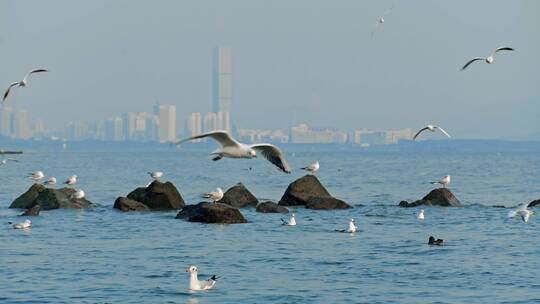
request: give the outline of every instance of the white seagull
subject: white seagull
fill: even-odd
[[[71,195],[72,200],[73,199],[83,199],[85,197],[85,193],[82,189],[80,189],[76,191]]]
[[[8,161],[19,162],[17,159],[9,158],[5,159],[4,159],[0,161],[0,166],[3,165],[5,165]]]
[[[346,231],[348,233],[355,233],[357,230],[357,226],[355,224],[355,220],[351,218],[349,221],[348,227]]]
[[[241,143],[232,138],[230,134],[226,131],[220,130],[222,131],[214,131],[191,137],[176,142],[177,145],[187,141],[208,137],[209,137],[217,141],[222,146],[211,153],[211,155],[216,155],[212,160],[217,161],[224,157],[233,158],[242,158],[251,159],[257,156],[257,151],[261,153],[266,159],[283,171],[287,173],[291,173],[291,169],[282,152],[279,148],[271,144],[264,143],[249,145]]]
[[[293,212],[291,216],[288,220],[283,219],[283,218],[281,219],[282,223],[282,225],[291,226],[296,226],[297,224],[296,225],[295,215]]]
[[[34,69],[29,72],[22,80],[18,82],[14,82],[9,85],[5,91],[3,96],[2,103],[5,101],[9,94],[12,87],[16,86],[21,87],[26,87],[28,83],[28,79],[31,74],[43,72],[48,72],[48,70],[47,69],[43,69],[39,68],[41,69]]]
[[[320,166],[319,162],[317,160],[316,162],[309,165],[300,169],[307,171],[312,174],[319,170]]]
[[[428,124],[428,125],[421,129],[414,135],[413,140],[415,140],[419,135],[421,133],[426,130],[428,130],[432,132],[435,132],[436,129],[440,130],[441,132],[449,138],[451,138],[451,137],[445,130],[438,126],[430,124]]]
[[[519,215],[523,221],[523,222],[527,223],[530,217],[530,216],[534,214],[534,212],[528,209],[527,209],[530,203],[525,203],[520,205],[516,208],[515,209],[508,212],[508,218],[512,218],[516,216],[517,215]]]
[[[394,5],[392,5],[391,8],[384,12],[384,14],[380,17],[375,25],[375,27],[371,33],[371,39],[375,38],[374,37],[374,35],[380,25],[381,27],[382,25],[385,21],[384,16],[388,15],[393,9],[394,7]]]
[[[196,266],[191,266],[185,271],[190,273],[189,286],[189,290],[195,291],[208,290],[213,288],[215,284],[217,279],[216,275],[214,275],[207,280],[206,281],[202,281],[198,280],[198,275],[197,277],[198,270]]]
[[[29,173],[28,178],[29,178],[35,181],[38,181],[44,178],[45,176],[43,172],[41,171],[35,171],[37,172]]]
[[[57,181],[58,180],[54,177],[52,177],[50,178],[42,184],[47,185],[53,186],[56,185]]]
[[[424,209],[421,209],[418,214],[417,217],[418,220],[424,220]]]
[[[202,194],[201,197],[205,198],[210,199],[215,203],[222,199],[224,195],[223,189],[219,187],[214,191]]]
[[[12,222],[8,222],[8,223],[13,225],[11,226],[15,229],[26,229],[31,227],[32,223],[29,219],[26,220],[20,223],[17,223],[13,224]]]
[[[499,47],[492,52],[491,55],[485,58],[483,57],[476,57],[467,62],[461,69],[462,71],[466,69],[469,65],[476,61],[482,60],[489,64],[491,64],[494,60],[494,56],[497,52],[505,50],[508,51],[514,51],[514,49],[510,47]]]
[[[77,175],[72,175],[63,183],[66,184],[69,186],[75,185],[77,182]]]
[[[450,175],[446,175],[445,177],[438,181],[429,182],[432,184],[440,184],[445,188],[449,185],[451,181],[451,177]]]
[[[164,173],[160,171],[157,171],[153,172],[148,172],[148,173],[153,180],[159,180],[164,174]]]

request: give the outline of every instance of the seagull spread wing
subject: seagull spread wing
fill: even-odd
[[[464,70],[472,63],[479,60],[485,60],[485,58],[481,57],[477,57],[473,59],[472,59],[465,64],[461,69],[462,71]]]
[[[177,145],[191,140],[204,138],[209,137],[217,141],[220,145],[224,147],[231,146],[239,146],[240,144],[234,139],[233,139],[227,131],[214,131],[206,133],[195,136],[180,140],[180,141],[176,142]]]
[[[527,223],[529,219],[530,215],[530,212],[526,211],[520,211],[519,214],[523,222]]]
[[[413,140],[415,140],[419,135],[421,133],[424,131],[430,129],[427,127],[425,127],[421,129],[414,135]]]
[[[44,72],[48,72],[48,70],[46,69],[38,68],[40,69],[35,69],[31,70],[24,78],[23,81],[26,82],[28,78],[31,74]]]
[[[510,47],[501,47],[497,48],[497,49],[493,51],[492,56],[494,56],[497,52],[505,50],[508,51],[514,51],[514,49]]]
[[[451,138],[451,137],[445,130],[438,126],[436,126],[434,127],[438,129],[449,138]]]
[[[12,87],[17,85],[20,83],[18,82],[14,82],[10,84],[5,91],[3,97],[2,101],[3,103],[8,96]]]
[[[249,147],[260,152],[266,159],[283,171],[287,173],[291,173],[291,169],[283,154],[279,148],[271,144],[254,144]]]

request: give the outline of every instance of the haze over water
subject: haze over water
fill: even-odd
[[[529,303],[540,301],[539,268],[540,249],[536,246],[540,241],[538,216],[533,214],[529,223],[506,219],[507,209],[488,207],[494,205],[512,206],[540,198],[540,157],[538,153],[363,153],[348,150],[332,153],[318,148],[292,147],[287,156],[294,169],[318,159],[322,164],[318,176],[331,193],[356,207],[350,210],[326,212],[296,209],[298,227],[280,226],[281,215],[256,213],[253,209],[242,209],[249,223],[234,225],[204,225],[175,219],[176,212],[142,212],[122,213],[111,208],[115,198],[149,182],[146,171],[162,169],[166,179],[176,184],[187,203],[197,203],[199,194],[219,186],[227,188],[241,181],[259,198],[279,200],[288,184],[303,174],[298,170],[286,176],[264,160],[224,160],[213,163],[203,150],[116,152],[30,152],[20,157],[21,162],[3,166],[0,187],[0,286],[2,303],[300,303],[457,303]],[[11,201],[32,184],[23,175],[38,168],[62,180],[70,174],[79,174],[79,187],[84,189],[88,199],[101,206],[83,211],[59,210],[41,212],[30,231],[13,230],[6,222],[19,220],[20,210],[7,209]],[[397,208],[398,201],[419,199],[433,188],[427,183],[449,173],[454,177],[450,189],[466,206],[462,208],[426,207],[426,221],[420,223],[415,216],[418,209]],[[221,277],[214,290],[202,293],[188,293],[185,268],[196,263],[203,279],[215,273]],[[333,231],[345,227],[350,217],[356,219],[360,232],[352,235]],[[444,239],[446,246],[434,248],[426,245],[429,234]]]

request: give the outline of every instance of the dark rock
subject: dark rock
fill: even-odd
[[[270,201],[265,201],[267,202],[262,202],[258,204],[256,208],[256,212],[267,213],[287,213],[290,211],[285,207],[281,206],[275,203]]]
[[[220,203],[214,203],[202,202],[195,205],[187,205],[177,214],[176,218],[181,219],[185,219],[191,222],[214,223],[226,224],[247,223],[247,221],[238,209],[229,205]]]
[[[315,175],[307,175],[298,179],[289,185],[284,194],[279,202],[279,205],[284,206],[295,206],[302,205],[312,209],[323,209],[325,210],[353,208],[346,203],[331,196],[330,194],[319,181]]]
[[[234,186],[228,189],[224,194],[223,198],[218,202],[220,203],[227,204],[239,208],[249,207],[253,207],[257,206],[258,202],[257,198],[241,183],[239,183]]]
[[[124,197],[118,197],[115,201],[113,208],[115,208],[125,212],[130,211],[149,211],[150,209],[149,207],[137,201]]]
[[[175,186],[170,182],[163,183],[158,181],[154,181],[147,188],[141,187],[136,189],[127,195],[127,198],[141,203],[147,206],[151,210],[176,210],[184,208],[185,204],[183,199]]]
[[[40,209],[41,209],[40,205],[36,205],[31,208],[27,210],[23,213],[22,212],[21,216],[39,216]]]
[[[409,204],[407,201],[401,201],[399,204],[400,207],[414,207],[422,205],[432,206],[455,207],[462,207],[460,201],[452,194],[448,188],[439,188],[433,190],[420,200],[415,201]]]
[[[307,202],[306,204],[306,208],[309,209],[327,210],[342,209],[348,209],[353,207],[349,205],[345,202],[341,200],[337,199],[333,197],[310,197]]]
[[[528,207],[534,207],[538,205],[540,205],[540,199],[536,199],[538,200],[535,200],[529,203]]]
[[[9,208],[17,208],[30,209],[38,204],[41,210],[49,210],[62,208],[73,209],[81,209],[91,207],[95,205],[83,197],[83,199],[75,199],[70,196],[77,190],[70,188],[63,188],[59,189],[49,188],[39,184],[34,184],[23,194],[13,201]]]

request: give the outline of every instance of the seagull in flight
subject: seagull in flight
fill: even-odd
[[[441,132],[449,138],[451,138],[451,137],[445,130],[438,126],[430,124],[428,124],[428,125],[421,129],[414,135],[413,140],[414,141],[423,131],[428,130],[432,132],[435,132],[436,129],[440,130]]]
[[[450,175],[446,175],[445,177],[438,181],[429,182],[432,184],[440,184],[445,188],[449,185],[451,181],[451,177]],[[423,215],[423,209],[422,211],[422,217]]]
[[[218,161],[224,157],[233,158],[242,158],[251,159],[257,157],[257,152],[260,152],[265,158],[284,172],[290,173],[291,169],[282,152],[279,148],[271,144],[265,143],[248,145],[239,142],[232,138],[230,134],[226,131],[221,130],[206,133],[180,140],[175,144],[178,145],[187,141],[209,137],[218,142],[222,146],[209,154],[216,156],[211,160]]]
[[[307,171],[312,174],[319,170],[320,166],[318,161],[316,161],[316,162],[309,165],[300,169]]]
[[[214,275],[207,280],[206,281],[202,281],[198,280],[198,270],[196,266],[191,266],[185,271],[190,273],[189,286],[189,290],[195,291],[208,290],[213,288],[217,280],[217,279],[216,275]]]
[[[224,195],[223,189],[219,187],[215,189],[217,190],[211,192],[205,193],[201,195],[202,198],[206,198],[211,200],[215,203],[222,199]]]
[[[34,69],[29,72],[21,81],[11,83],[6,89],[3,96],[2,103],[4,102],[9,95],[11,88],[15,86],[22,87],[26,87],[28,83],[28,80],[29,76],[35,73],[48,72],[48,70],[47,69],[39,68],[38,69]]]
[[[512,218],[518,215],[520,216],[523,222],[527,223],[530,217],[530,216],[534,214],[534,212],[528,209],[527,209],[530,203],[525,203],[518,206],[518,207],[513,210],[509,211],[508,216],[508,218]]]
[[[514,49],[510,47],[500,47],[496,49],[486,58],[482,57],[476,57],[467,62],[461,69],[461,71],[465,70],[469,65],[476,61],[484,61],[488,64],[490,64],[494,61],[494,57],[497,52],[502,51],[514,51]]]
[[[385,21],[384,16],[388,15],[393,9],[394,7],[394,3],[387,11],[386,10],[382,16],[380,16],[380,17],[375,25],[375,27],[371,33],[371,39],[373,39],[375,33],[379,27],[380,25],[381,27],[384,22],[385,24]]]

